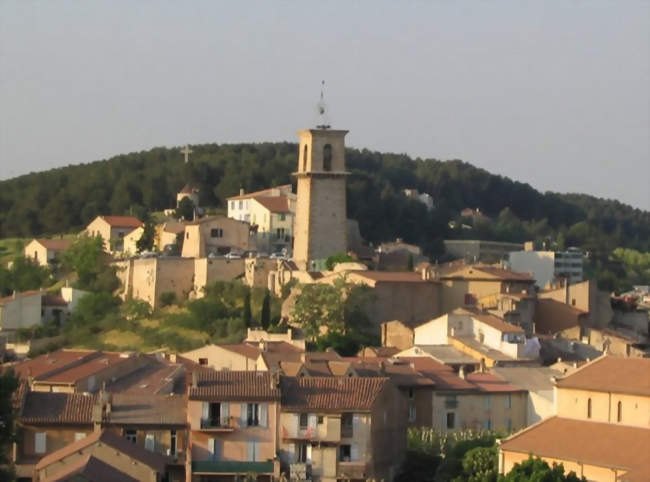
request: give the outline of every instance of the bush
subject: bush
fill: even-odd
[[[175,292],[174,292],[169,291],[161,293],[159,299],[162,307],[164,307],[172,305],[176,303],[176,296]]]

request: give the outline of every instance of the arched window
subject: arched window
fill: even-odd
[[[304,145],[303,154],[303,172],[306,171],[307,171],[307,164],[308,148],[307,144]]]
[[[587,418],[591,418],[592,416],[592,403],[591,398],[588,398],[587,405]]]
[[[326,144],[323,149],[323,170],[326,171],[331,171],[332,167],[332,147],[330,144]]]
[[[617,406],[617,421],[620,422],[622,421],[622,402],[620,401],[618,401]]]

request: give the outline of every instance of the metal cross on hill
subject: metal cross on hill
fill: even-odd
[[[181,149],[180,153],[184,154],[184,162],[187,163],[188,163],[189,159],[189,154],[193,153],[193,152],[189,147],[188,145],[185,145],[183,149]]]

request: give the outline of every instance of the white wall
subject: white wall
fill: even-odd
[[[449,315],[444,315],[417,327],[414,330],[414,345],[430,345],[447,344],[448,320]]]
[[[554,279],[554,253],[549,251],[517,251],[510,253],[509,257],[510,267],[514,272],[532,272],[535,280],[538,287],[543,288]]]

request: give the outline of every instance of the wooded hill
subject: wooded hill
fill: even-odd
[[[422,246],[430,256],[440,257],[443,253],[441,240],[447,238],[478,238],[520,242],[528,239],[545,240],[557,243],[559,247],[580,246],[598,256],[605,256],[618,246],[650,252],[650,213],[618,202],[581,194],[540,193],[527,184],[496,175],[458,160],[412,159],[405,155],[347,149],[347,165],[351,175],[348,179],[348,216],[359,221],[361,232],[365,239],[375,243],[399,237]],[[143,217],[149,212],[174,207],[176,193],[187,181],[200,187],[201,205],[225,208],[225,198],[238,193],[240,188],[250,191],[292,182],[291,174],[297,166],[297,145],[292,143],[223,144],[194,145],[190,163],[184,164],[179,148],[156,148],[146,151],[121,155],[105,160],[30,174],[0,182],[0,237],[25,237],[74,231],[82,227],[98,214],[132,214]],[[459,220],[459,211],[466,207],[479,208],[494,220],[490,223],[479,223],[471,230],[464,229],[450,230],[448,221]],[[403,188],[416,188],[431,195],[437,208],[428,212],[423,204],[406,198],[402,193]]]

